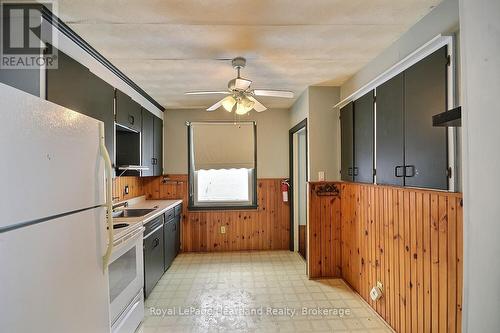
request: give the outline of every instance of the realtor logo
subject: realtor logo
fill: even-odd
[[[0,4],[1,31],[0,36],[1,39],[0,44],[0,69],[39,69],[44,68],[53,69],[57,68],[57,49],[53,47],[54,43],[52,30],[52,26],[47,22],[43,20],[42,12],[52,12],[54,2],[1,1]]]

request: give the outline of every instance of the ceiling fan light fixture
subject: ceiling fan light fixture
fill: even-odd
[[[251,111],[255,103],[251,100],[246,97],[244,97],[237,103],[236,114],[241,115],[243,115]]]
[[[231,112],[233,109],[236,102],[235,98],[232,96],[226,96],[222,101],[222,105],[224,109],[228,112]]]

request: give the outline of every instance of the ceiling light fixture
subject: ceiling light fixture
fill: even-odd
[[[222,105],[227,112],[232,112],[233,109],[236,103],[236,101],[234,97],[232,96],[226,96],[222,101]]]
[[[238,101],[236,110],[236,114],[241,115],[243,115],[247,113],[252,110],[255,103],[251,100],[246,97],[243,97],[242,99]]]

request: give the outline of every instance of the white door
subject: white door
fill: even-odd
[[[67,333],[110,332],[109,309],[108,273],[103,271],[102,256],[105,251],[106,241],[101,235],[105,235],[102,222],[105,218],[105,208],[96,208],[11,231],[0,233],[0,296],[0,324],[2,332],[38,332]]]

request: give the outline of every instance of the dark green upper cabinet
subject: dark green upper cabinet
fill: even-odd
[[[163,123],[162,119],[158,118],[159,117],[154,116],[154,147],[153,151],[154,159],[153,161],[154,165],[154,176],[158,176],[163,174],[163,151],[162,153],[163,147]]]
[[[0,82],[31,94],[40,97],[40,88],[41,74],[39,69],[6,69],[0,68]]]
[[[405,186],[421,187],[446,190],[448,186],[447,168],[448,164],[447,155],[447,132],[445,128],[432,126],[432,116],[447,110],[447,48],[443,47],[405,71],[404,81],[405,111]]]
[[[341,135],[341,179],[345,181],[353,181],[353,104],[352,102],[340,109]]]
[[[377,150],[376,159],[376,175],[378,184],[404,186],[404,169],[404,134],[403,127],[404,125],[403,112],[404,107],[403,72],[376,88],[376,102],[377,110],[376,133]]]
[[[114,110],[113,106],[114,98],[114,88],[92,73],[84,66],[59,50],[58,55],[58,68],[47,70],[47,79],[46,86],[47,100],[81,113],[104,122],[105,126],[105,143],[113,163],[114,163]]]
[[[142,109],[142,128],[141,132],[142,150],[142,165],[150,168],[141,172],[141,176],[160,176],[163,172],[162,158],[163,140],[163,121],[145,109]]]
[[[374,177],[373,173],[374,169],[374,92],[372,91],[354,101],[353,110],[354,110],[353,123],[354,132],[353,167],[353,178],[355,182],[373,183]]]
[[[154,176],[154,139],[155,135],[154,130],[154,116],[148,111],[142,108],[142,120],[141,141],[142,165],[147,167],[150,169],[141,171],[141,176]]]
[[[142,125],[141,121],[142,117],[141,112],[141,106],[126,94],[117,89],[116,92],[116,123],[120,125],[135,131],[140,132]]]
[[[377,87],[376,94],[377,126],[376,137],[376,171],[378,184],[384,184],[448,190],[447,167],[448,163],[447,140],[447,132],[445,128],[432,126],[432,116],[447,110],[447,48],[443,47],[385,83]]]

